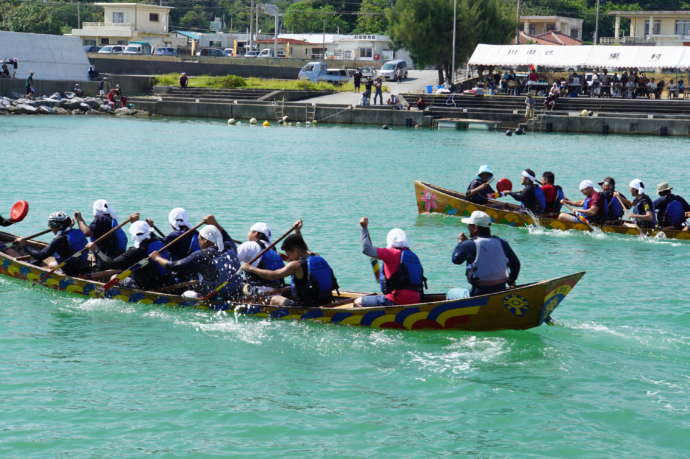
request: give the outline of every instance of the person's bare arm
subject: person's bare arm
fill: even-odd
[[[242,269],[247,272],[254,274],[266,280],[279,280],[294,274],[299,278],[303,275],[300,261],[292,261],[284,266],[283,268],[276,270],[269,270],[257,268],[245,263],[242,264]]]
[[[93,235],[90,228],[86,223],[83,218],[81,212],[75,212],[74,216],[76,221],[78,224],[79,228],[86,237],[90,237]]]

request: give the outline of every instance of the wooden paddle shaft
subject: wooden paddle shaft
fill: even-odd
[[[52,231],[50,228],[37,233],[36,233],[26,237],[22,238],[24,242],[28,240],[33,239],[40,236],[44,235]]]

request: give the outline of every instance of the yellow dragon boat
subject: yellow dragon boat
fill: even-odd
[[[535,217],[517,205],[496,200],[489,200],[488,205],[480,205],[469,201],[463,193],[416,180],[414,183],[418,214],[436,213],[453,216],[466,216],[477,210],[486,212],[492,219],[494,223],[515,226],[539,226],[550,229],[564,230],[592,231],[590,227],[583,223],[561,222],[557,218],[541,217]],[[673,239],[690,240],[690,232],[678,230],[663,230],[656,229],[644,233],[638,228],[621,225],[591,225],[604,232],[638,236],[642,234],[652,237],[664,237]]]
[[[91,298],[107,298],[132,303],[160,306],[189,307],[216,310],[228,310],[250,316],[283,320],[299,320],[346,325],[407,330],[438,329],[485,331],[509,329],[528,329],[543,324],[585,273],[577,273],[562,277],[523,285],[503,292],[447,301],[442,294],[425,295],[426,302],[412,305],[363,308],[353,307],[353,301],[366,293],[342,292],[337,295],[334,304],[321,307],[284,307],[236,302],[207,302],[166,293],[114,287],[105,292],[104,283],[80,277],[67,276],[58,271],[50,273],[49,268],[34,265],[6,253],[4,248],[0,247],[0,274],[12,278],[60,291]],[[0,243],[5,244],[12,242],[16,236],[0,231]],[[46,246],[43,242],[30,240],[25,243],[38,247]]]

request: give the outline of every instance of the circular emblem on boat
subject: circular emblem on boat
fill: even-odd
[[[514,315],[520,317],[525,315],[529,309],[529,304],[526,298],[522,296],[514,294],[505,296],[503,303],[504,307]]]

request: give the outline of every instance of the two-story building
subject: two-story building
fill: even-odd
[[[170,13],[171,7],[136,3],[95,3],[94,5],[104,8],[104,22],[83,22],[80,29],[73,29],[70,35],[81,38],[84,45],[104,46],[110,44],[126,44],[131,41],[146,41],[154,47],[163,45],[172,46],[173,37],[169,33]]]
[[[582,37],[583,19],[559,16],[520,16],[520,27],[525,34],[533,37],[538,36],[552,32],[557,32],[580,41],[582,41]]]
[[[677,45],[690,46],[690,11],[612,11],[608,14],[614,17],[614,37],[602,37],[601,44],[651,45],[659,45],[672,46]],[[621,33],[621,18],[629,22],[629,32],[624,37]]]
[[[295,41],[286,54],[289,57],[307,59],[320,59],[358,61],[370,61],[374,63],[378,63],[395,58],[407,60],[411,64],[411,60],[407,51],[403,50],[394,50],[390,39],[387,35],[369,34],[358,34],[352,35],[311,33],[313,34],[279,34],[278,38]]]

